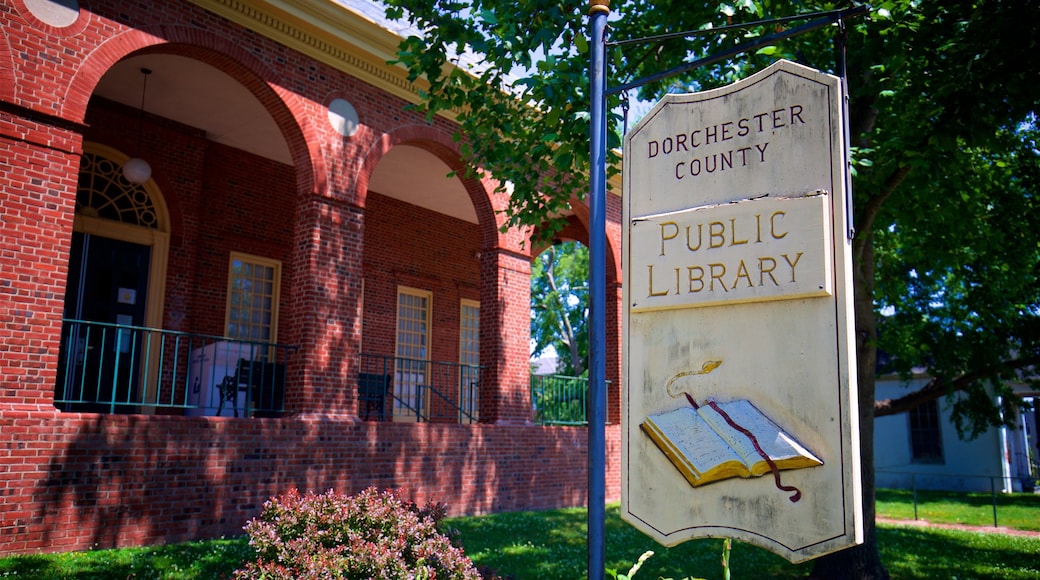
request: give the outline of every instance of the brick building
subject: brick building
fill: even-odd
[[[582,505],[586,499],[586,429],[532,425],[528,362],[530,245],[522,231],[500,232],[506,200],[490,181],[446,176],[462,166],[449,117],[428,122],[406,106],[417,99],[402,70],[387,65],[398,40],[358,0],[152,0],[0,0],[0,553],[71,550],[238,534],[267,497],[289,489],[354,491],[370,486],[403,488],[414,499],[445,501],[455,514]],[[608,195],[610,261],[608,269],[608,400],[618,404],[620,201]],[[607,499],[620,497],[618,408],[609,411]],[[565,237],[587,241],[588,208],[575,200]]]

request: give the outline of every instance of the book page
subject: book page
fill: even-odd
[[[696,412],[692,407],[684,407],[673,411],[649,416],[643,424],[644,429],[682,471],[684,467],[675,461],[683,462],[694,471],[698,480],[703,479],[707,481],[690,482],[696,485],[715,479],[732,475],[747,474],[745,463]]]
[[[746,399],[723,403],[716,403],[734,422],[753,434],[764,452],[773,460],[779,469],[789,469],[807,467],[824,464],[820,460],[791,437]],[[755,475],[760,475],[769,471],[768,465],[762,458],[749,438],[744,434],[730,426],[722,416],[708,405],[704,405],[697,411],[743,459]]]

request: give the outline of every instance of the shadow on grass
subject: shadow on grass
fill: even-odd
[[[544,578],[578,580],[586,577],[587,559],[585,510],[576,509],[528,513],[513,513],[449,520],[448,525],[457,529],[466,552],[476,563],[515,579]],[[1000,534],[963,532],[952,530],[911,528],[884,525],[877,527],[882,561],[895,579],[962,578],[1023,580],[1040,578],[1040,540]],[[608,507],[606,525],[606,567],[624,574],[644,552],[651,550],[655,553],[638,572],[637,579],[700,577],[712,580],[723,578],[721,561],[723,539],[703,539],[686,542],[671,548],[663,547],[622,521],[616,504]],[[731,555],[731,573],[733,578],[805,578],[812,571],[812,561],[794,565],[765,550],[735,541]]]
[[[467,554],[479,565],[492,569],[504,576],[520,579],[538,578],[581,579],[587,576],[587,550],[586,513],[584,509],[566,509],[532,513],[509,513],[449,520],[448,525],[456,530]],[[705,539],[686,542],[671,548],[665,548],[619,519],[619,506],[615,504],[607,507],[606,532],[606,567],[625,574],[646,550],[655,553],[641,568],[637,577],[646,579],[696,577],[714,579],[723,577],[721,558],[724,541],[717,539]],[[794,566],[777,556],[753,546],[735,542],[732,551],[731,575],[737,578],[791,578],[806,577],[811,569],[811,563]]]
[[[1036,539],[992,533],[983,533],[890,526],[879,526],[878,533],[881,557],[891,575],[900,578],[963,578],[1004,580],[1017,579],[1035,579],[1040,577],[1040,544]]]
[[[587,566],[586,515],[584,508],[534,512],[501,513],[488,516],[446,519],[446,525],[457,530],[465,550],[475,563],[515,579],[549,578],[563,580],[585,579]],[[882,561],[895,579],[959,578],[1018,580],[1040,579],[1040,540],[1034,538],[939,529],[882,525],[877,528]],[[0,578],[63,579],[119,579],[208,580],[230,578],[234,570],[254,556],[245,538],[142,548],[0,558]],[[623,573],[647,550],[656,552],[638,572],[637,579],[700,577],[713,580],[723,578],[721,560],[723,541],[718,539],[694,540],[666,549],[620,520],[616,503],[607,509],[605,554],[607,568]],[[811,570],[812,562],[793,565],[766,551],[748,544],[734,543],[731,556],[733,578],[805,578]]]
[[[23,578],[38,580],[69,580],[161,579],[166,580],[189,579],[219,579],[230,578],[234,571],[254,555],[245,538],[240,539],[185,543],[163,546],[42,555],[28,555],[0,560],[0,577]]]

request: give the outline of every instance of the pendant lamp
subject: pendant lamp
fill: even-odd
[[[151,175],[151,168],[148,162],[139,157],[135,156],[125,162],[122,168],[123,175],[128,182],[139,185],[144,183],[150,179]],[[139,112],[137,141],[136,154],[140,155],[143,125],[143,120],[145,109],[145,99],[148,75],[153,72],[147,68],[140,68],[143,78],[141,102]]]

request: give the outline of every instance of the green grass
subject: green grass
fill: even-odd
[[[933,523],[963,524],[978,526],[993,526],[994,521],[993,508],[994,497],[989,493],[967,493],[918,490],[917,495],[917,518]],[[1025,530],[1040,531],[1040,494],[1003,494],[997,493],[996,497],[997,511],[997,522],[999,526]],[[910,520],[914,519],[913,492],[909,490],[880,489],[876,494],[878,517]]]
[[[586,577],[586,513],[584,509],[565,509],[449,519],[446,524],[458,530],[467,553],[476,563],[517,579],[581,579]],[[38,580],[77,579],[192,579],[207,580],[227,578],[253,554],[244,537],[152,547],[0,558],[0,579],[19,578]],[[878,532],[881,554],[887,568],[894,578],[1040,579],[1040,539],[895,525],[880,525]],[[636,580],[692,577],[722,578],[721,558],[723,541],[716,539],[694,540],[669,549],[660,546],[620,520],[618,505],[607,506],[607,566],[623,573],[647,550],[655,551],[636,576]],[[795,566],[764,550],[746,544],[734,543],[731,557],[733,578],[804,578],[812,568],[811,561]],[[1040,521],[1040,497],[1018,495],[999,498],[1001,524],[1034,530]],[[979,511],[979,525],[992,525],[989,494],[980,499],[973,494],[938,494],[929,501],[950,507],[937,510],[951,517],[962,509],[972,514]],[[913,509],[909,493],[879,490],[879,513],[888,517],[912,517]]]
[[[916,527],[881,525],[878,529],[881,558],[892,577],[902,579],[930,579],[1035,580],[1040,579],[1040,538]]]
[[[585,577],[586,561],[585,510],[576,509],[498,514],[476,518],[459,518],[448,520],[451,526],[459,530],[467,554],[477,563],[518,579],[545,578],[578,580]],[[1040,579],[1040,539],[902,526],[882,525],[879,530],[882,558],[894,578]],[[607,512],[607,567],[625,573],[644,551],[652,550],[656,553],[641,568],[635,579],[700,577],[710,579],[723,578],[721,560],[723,541],[716,539],[693,540],[667,549],[620,521],[618,505],[611,505]],[[731,556],[732,578],[805,578],[812,568],[812,562],[793,565],[765,550],[735,541]]]
[[[466,553],[478,564],[518,579],[580,579],[586,577],[587,558],[586,535],[586,511],[582,509],[564,509],[539,512],[521,512],[498,514],[476,518],[457,518],[448,520],[448,525],[460,531]],[[607,507],[606,534],[606,567],[626,573],[631,565],[648,549],[656,553],[642,567],[636,577],[652,580],[662,577],[687,577],[722,578],[721,560],[723,540],[717,539],[691,541],[669,549],[661,546],[648,537],[621,521],[617,503]],[[734,578],[794,578],[807,576],[812,563],[793,566],[781,558],[763,550],[744,544],[735,543],[732,552],[732,572]]]
[[[34,555],[0,558],[0,579],[13,578],[39,580],[121,580],[125,579],[144,580],[206,580],[227,578],[246,560],[254,556],[245,538],[193,542],[141,548],[131,548]]]

